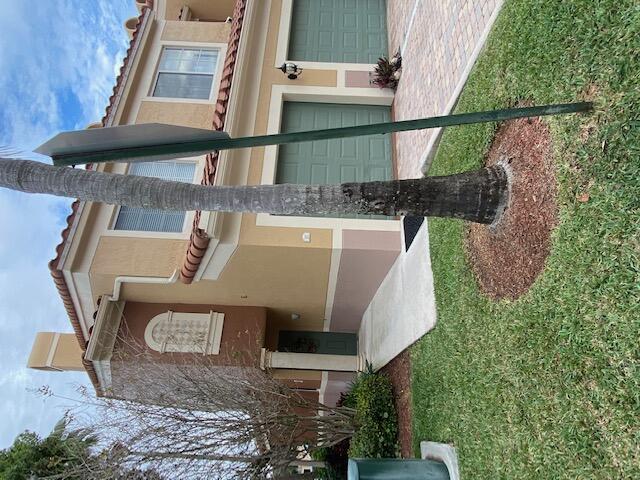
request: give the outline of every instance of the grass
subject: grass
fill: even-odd
[[[567,116],[550,118],[558,180],[560,224],[554,233],[552,250],[543,273],[526,295],[513,302],[493,302],[482,296],[468,266],[462,245],[463,223],[435,218],[429,224],[438,316],[437,328],[411,349],[415,446],[424,439],[455,443],[463,478],[552,478],[581,479],[640,478],[640,7],[636,0],[507,0],[486,46],[464,90],[457,108],[460,112],[501,108],[525,99],[541,104],[589,98],[596,102],[597,111],[589,116]],[[447,129],[430,172],[433,176],[479,168],[496,125],[479,125]],[[575,196],[587,192],[589,201],[580,203]]]

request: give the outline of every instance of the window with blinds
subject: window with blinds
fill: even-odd
[[[189,48],[165,47],[162,52],[153,93],[153,97],[160,97],[194,99],[210,99],[212,86],[218,60],[219,50]]]
[[[114,230],[123,230],[157,232],[171,232],[178,233],[183,231],[186,212],[182,211],[172,211],[156,209],[149,209],[121,206],[114,226]],[[128,174],[192,183],[194,179],[196,164],[192,162],[167,161],[165,162],[156,162],[134,163],[130,165]]]

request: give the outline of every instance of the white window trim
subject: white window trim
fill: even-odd
[[[365,88],[312,87],[292,85],[273,85],[272,89],[267,130],[267,135],[280,133],[283,105],[285,101],[371,105],[391,105],[393,98],[393,94],[379,89]],[[259,213],[256,220],[256,226],[267,226],[301,228],[325,228],[337,230],[357,230],[400,231],[400,220],[352,219],[316,217],[283,216]],[[261,185],[271,185],[275,184],[278,154],[278,145],[265,146]]]
[[[219,354],[221,342],[224,319],[224,314],[212,311],[208,313],[198,313],[176,312],[170,310],[157,315],[150,320],[145,329],[144,337],[146,343],[151,349],[161,353],[200,353],[207,355],[215,355]],[[154,339],[152,333],[154,327],[163,321],[171,322],[175,313],[185,316],[191,315],[197,317],[202,317],[207,316],[209,321],[206,348],[203,352],[200,346],[193,345],[191,349],[179,350],[170,350],[167,352],[167,341],[160,343]]]
[[[189,42],[181,41],[159,41],[154,60],[153,74],[150,78],[146,96],[140,100],[145,101],[174,103],[207,104],[215,103],[219,89],[219,85],[224,65],[224,60],[226,56],[227,44],[223,43]],[[166,47],[185,48],[192,48],[214,50],[218,50],[218,59],[212,82],[212,88],[208,99],[171,98],[169,97],[155,97],[153,94],[157,80],[162,53]]]
[[[195,211],[186,211],[184,224],[181,232],[160,232],[133,230],[116,230],[115,225],[120,209],[120,205],[111,205],[112,209],[107,227],[101,234],[105,236],[122,237],[151,238],[168,239],[187,239],[190,237]],[[204,174],[204,167],[206,160],[206,156],[200,156],[198,157],[188,157],[171,160],[176,162],[195,163],[195,175],[192,183],[199,185]],[[113,173],[128,174],[130,164],[124,163],[119,163],[115,165]]]

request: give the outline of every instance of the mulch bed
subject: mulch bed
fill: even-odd
[[[399,442],[401,449],[401,454],[403,458],[413,458],[412,437],[412,414],[410,368],[410,356],[407,348],[380,370],[389,376],[393,386],[394,397],[398,416]]]
[[[550,235],[557,224],[556,183],[552,158],[551,139],[549,128],[540,118],[510,120],[499,127],[487,155],[486,164],[493,165],[500,161],[507,161],[512,173],[512,180],[508,208],[496,226],[470,224],[465,237],[465,245],[472,268],[484,293],[493,299],[516,299],[528,290],[542,270],[550,250]]]
[[[494,299],[514,299],[526,292],[543,269],[550,250],[550,235],[557,224],[556,185],[552,157],[551,138],[548,126],[540,118],[512,120],[503,124],[498,128],[486,159],[486,165],[494,165],[499,162],[507,162],[511,177],[511,188],[508,206],[498,224],[490,226],[470,223],[465,236],[465,245],[472,268],[484,293]],[[380,370],[391,378],[398,417],[399,441],[403,458],[413,458],[412,437],[412,414],[410,364],[410,356],[407,348]]]

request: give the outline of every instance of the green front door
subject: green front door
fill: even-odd
[[[304,331],[280,331],[278,339],[278,352],[306,353],[344,355],[357,355],[357,335],[352,333],[328,332]]]
[[[381,55],[388,55],[386,21],[386,0],[294,0],[289,43],[288,60],[301,61],[374,64]]]

